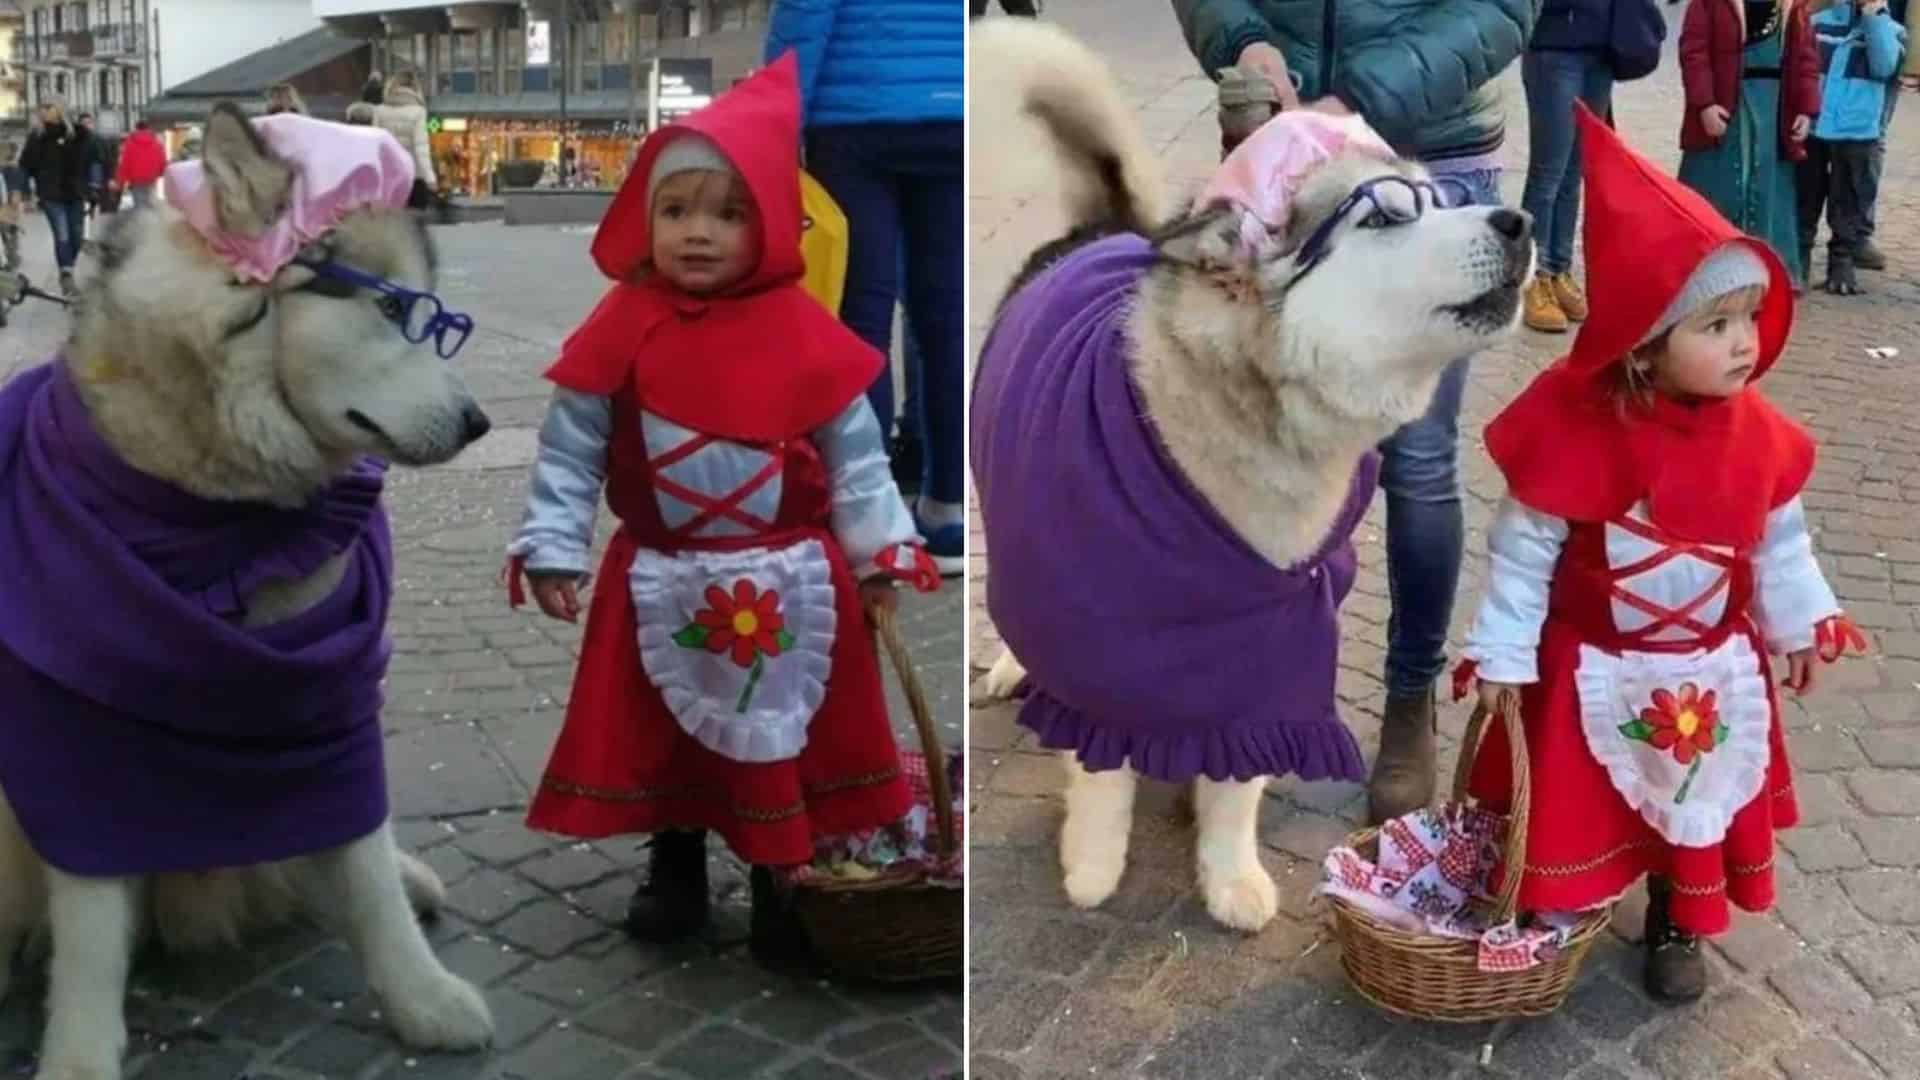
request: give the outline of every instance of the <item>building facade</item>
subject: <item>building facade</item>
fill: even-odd
[[[0,139],[16,142],[25,134],[27,122],[26,87],[26,70],[23,53],[24,45],[23,35],[24,17],[18,0],[0,0]]]
[[[112,135],[128,129],[140,116],[145,103],[169,87],[191,80],[235,59],[316,28],[319,23],[310,0],[20,0],[23,26],[12,54],[25,71],[26,104],[31,110],[48,101],[61,101],[73,113],[92,112],[101,131]]]
[[[436,167],[444,190],[473,195],[530,181],[610,188],[622,180],[649,115],[649,86],[659,57],[668,92],[658,95],[669,116],[674,102],[700,102],[758,66],[772,0],[488,0],[454,3],[407,0],[314,0],[314,10],[331,28],[372,41],[374,67],[383,72],[414,70],[427,92]]]

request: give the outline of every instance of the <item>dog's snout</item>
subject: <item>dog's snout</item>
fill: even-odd
[[[477,441],[491,430],[491,420],[477,405],[469,404],[463,410],[462,417],[464,442],[470,444]]]
[[[1510,241],[1520,242],[1530,238],[1533,225],[1533,218],[1527,211],[1499,208],[1489,214],[1488,223],[1494,230]]]

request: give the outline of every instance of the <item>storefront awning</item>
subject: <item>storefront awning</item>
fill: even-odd
[[[155,126],[203,123],[215,103],[230,100],[252,115],[263,111],[266,92],[277,83],[299,83],[310,112],[320,118],[340,120],[364,76],[366,65],[345,60],[358,51],[371,51],[367,43],[323,27],[272,45],[170,88],[147,104],[143,115]],[[337,88],[337,93],[306,93],[304,87],[314,85]],[[300,78],[314,73],[314,79]]]

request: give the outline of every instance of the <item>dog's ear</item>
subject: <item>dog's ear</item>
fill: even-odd
[[[215,105],[206,126],[203,147],[203,162],[213,199],[216,218],[222,230],[250,236],[259,234],[283,214],[294,177],[294,169],[276,156],[256,132],[242,110],[227,101]]]
[[[1152,239],[1157,254],[1164,260],[1205,276],[1224,291],[1238,299],[1251,298],[1257,285],[1257,266],[1267,252],[1250,239],[1242,226],[1243,213],[1231,205],[1216,205],[1179,219]]]

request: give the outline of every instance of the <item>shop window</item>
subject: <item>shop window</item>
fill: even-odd
[[[577,66],[580,72],[580,83],[583,90],[592,91],[601,89],[604,56],[603,23],[595,21],[577,24],[576,32],[580,51]]]
[[[712,30],[742,29],[748,25],[748,0],[714,0]]]
[[[512,27],[502,31],[503,72],[501,92],[508,94],[516,94],[522,91],[526,48],[524,27]]]
[[[499,31],[488,29],[477,33],[477,82],[476,89],[478,93],[491,94],[496,92],[498,59],[496,51]]]

